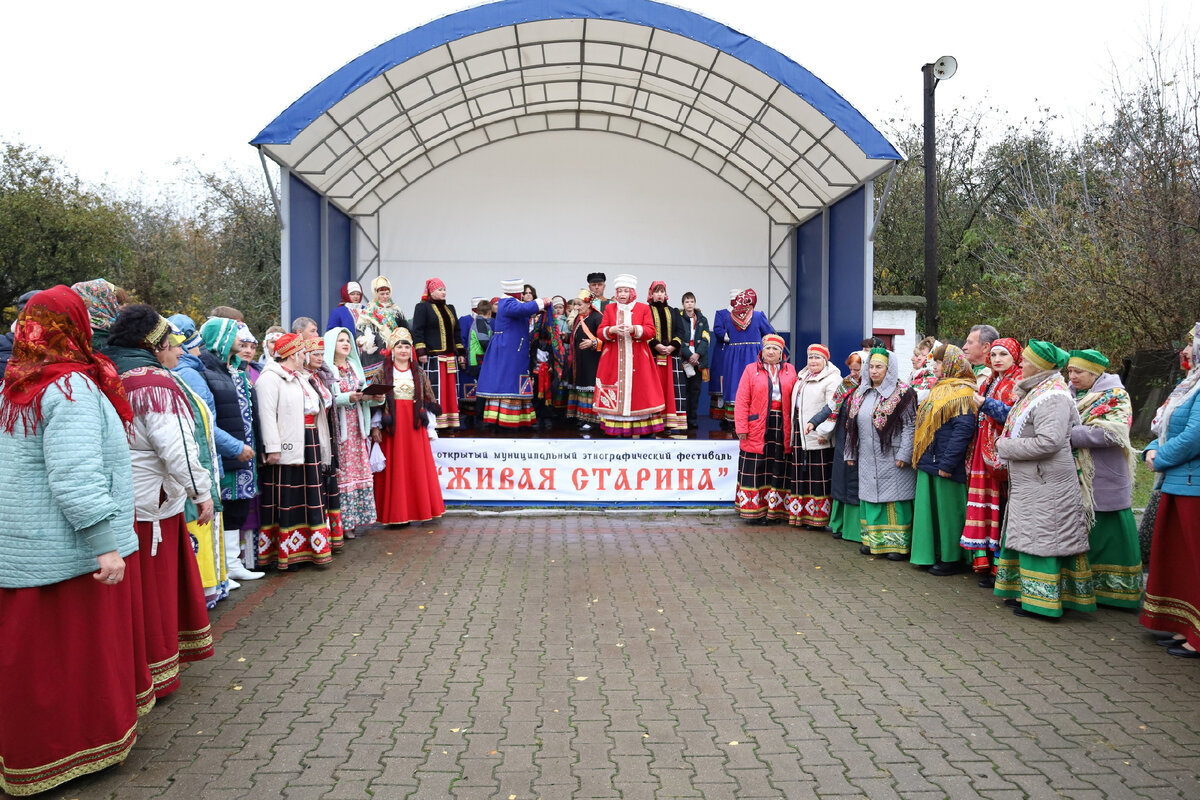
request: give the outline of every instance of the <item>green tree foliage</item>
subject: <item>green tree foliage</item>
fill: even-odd
[[[1052,134],[1052,117],[1009,126],[997,136],[987,129],[978,110],[939,115],[938,181],[939,287],[943,336],[963,338],[970,325],[985,320],[1018,339],[1047,338],[1069,347],[1098,347],[1116,361],[1138,351],[1169,348],[1196,319],[1200,296],[1200,135],[1197,131],[1200,79],[1194,60],[1168,70],[1160,49],[1148,48],[1145,72],[1130,89],[1114,89],[1107,119],[1086,129],[1078,141],[1069,142]],[[892,139],[912,158],[900,167],[876,237],[876,292],[923,295],[923,173],[920,125],[895,128]]]
[[[122,209],[99,194],[88,190],[58,162],[24,145],[8,143],[2,145],[3,158],[0,162],[0,315],[8,322],[18,296],[28,290],[75,282],[119,273],[129,256],[125,215]]]
[[[7,144],[0,173],[0,303],[11,318],[17,296],[27,290],[103,277],[127,290],[138,301],[151,304],[165,314],[184,313],[201,323],[215,305],[229,305],[242,310],[251,329],[259,334],[278,320],[279,298],[280,227],[264,177],[252,178],[234,171],[194,173],[193,181],[198,197],[193,211],[170,199],[111,199],[102,191],[88,190],[60,163],[20,144]]]

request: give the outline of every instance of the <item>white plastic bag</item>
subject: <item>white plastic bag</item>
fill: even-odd
[[[374,473],[382,472],[386,466],[386,458],[381,449],[378,443],[372,443],[369,459],[371,471]]]

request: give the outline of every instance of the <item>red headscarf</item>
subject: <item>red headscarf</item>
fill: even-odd
[[[738,294],[731,302],[731,316],[736,326],[741,330],[745,330],[750,323],[757,300],[757,295],[753,289],[746,289]]]
[[[648,297],[652,297],[657,289],[661,289],[665,294],[667,290],[665,282],[660,280],[655,280],[650,284]]]
[[[995,340],[991,345],[988,351],[997,347],[1002,347],[1011,354],[1019,366],[1021,360],[1023,349],[1019,341],[1013,338],[1006,337]]]
[[[343,305],[351,303],[350,293],[353,291],[357,291],[363,296],[363,290],[361,284],[356,281],[352,281],[343,285],[340,291],[341,303]],[[361,296],[359,302],[363,301],[362,300]]]
[[[80,296],[66,286],[60,285],[34,295],[24,309],[17,326],[12,355],[7,368],[2,393],[4,403],[0,413],[0,429],[12,434],[17,420],[23,421],[25,436],[34,432],[41,419],[41,401],[47,387],[72,373],[84,373],[96,383],[126,426],[132,424],[133,412],[115,366],[108,357],[93,352],[91,346],[92,330],[87,310]],[[69,400],[73,400],[65,383],[59,384]]]
[[[422,302],[430,300],[433,291],[439,289],[445,289],[445,284],[440,278],[431,278],[426,281],[424,292],[421,298]]]

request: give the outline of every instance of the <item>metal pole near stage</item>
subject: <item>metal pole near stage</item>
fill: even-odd
[[[943,56],[935,62],[923,65],[924,119],[924,253],[926,307],[925,335],[937,336],[939,312],[938,297],[938,266],[936,217],[937,189],[935,111],[935,89],[939,82],[953,76],[958,64],[952,56]]]

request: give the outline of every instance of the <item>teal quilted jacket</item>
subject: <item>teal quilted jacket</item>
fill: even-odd
[[[125,558],[139,549],[134,528],[134,500],[129,445],[117,413],[90,379],[76,372],[48,387],[42,399],[42,420],[34,434],[26,436],[19,421],[11,434],[0,430],[0,588],[21,588],[54,584],[98,569],[97,556],[115,549]],[[68,383],[70,401],[59,384]]]

